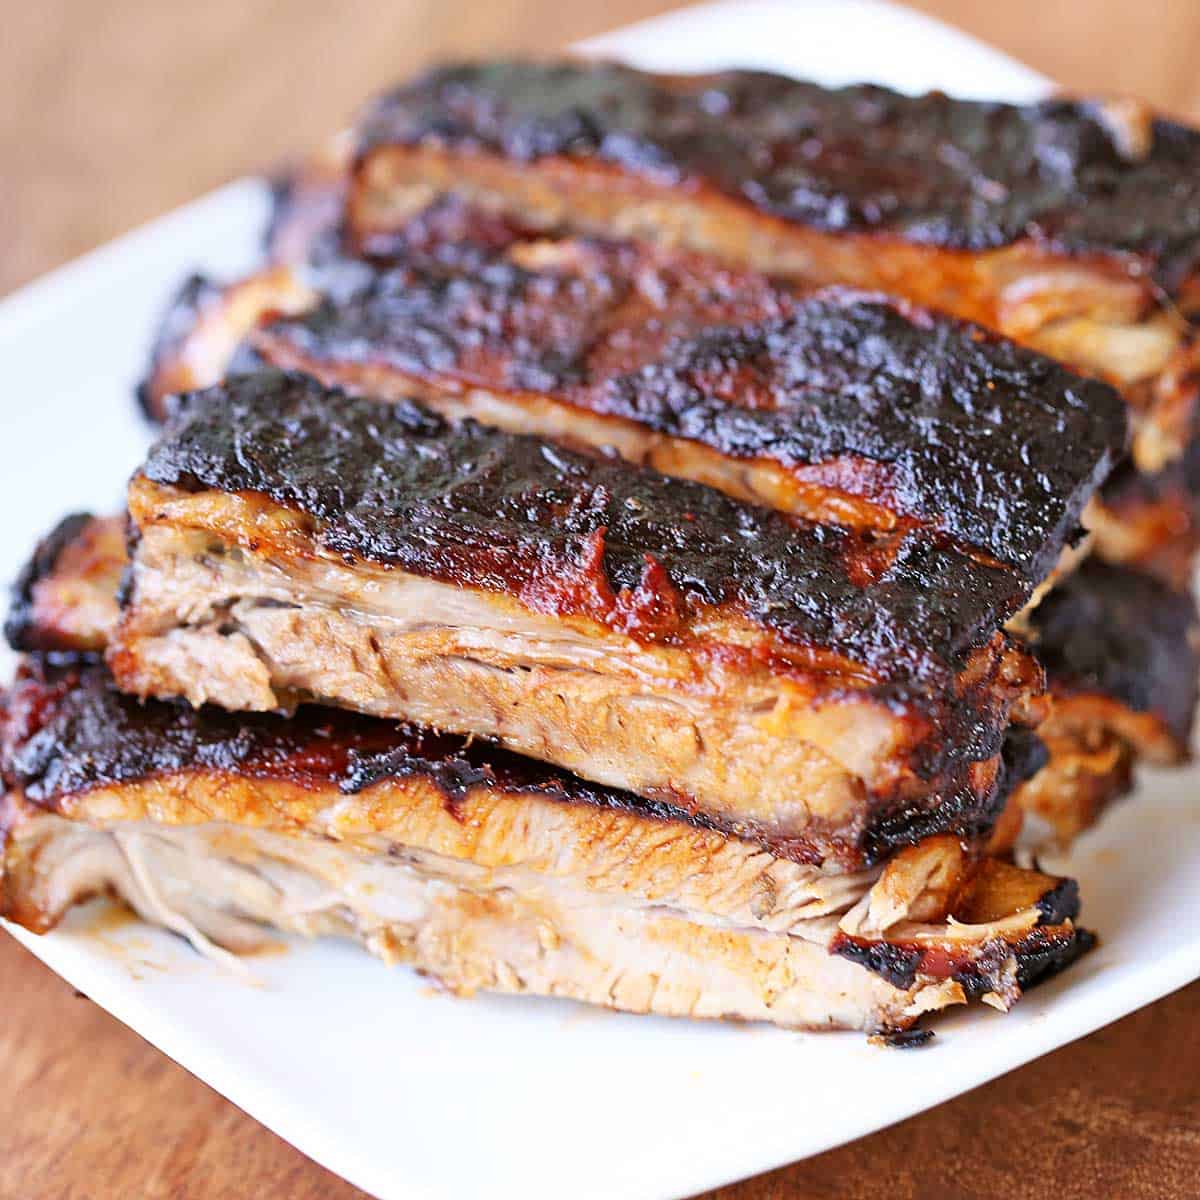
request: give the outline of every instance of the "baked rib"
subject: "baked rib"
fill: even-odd
[[[108,646],[119,615],[117,595],[121,579],[128,565],[123,517],[95,517],[87,513],[73,513],[62,519],[38,544],[14,582],[3,631],[10,646],[20,652],[61,652],[70,654],[102,652]]]
[[[872,85],[833,90],[760,72],[732,71],[703,76],[655,76],[612,64],[568,62],[490,62],[438,69],[378,100],[360,123],[347,217],[352,243],[360,252],[388,254],[395,231],[435,196],[450,192],[538,228],[654,239],[811,284],[838,283],[883,291],[978,322],[1123,388],[1135,416],[1134,459],[1139,470],[1155,472],[1181,455],[1192,437],[1200,353],[1191,319],[1200,307],[1200,134],[1129,103],[1054,100],[1024,107],[957,100],[938,94],[909,98]]]
[[[426,253],[459,254],[453,270],[407,260],[389,270],[344,263],[303,315],[271,320],[305,287],[294,282],[260,304],[261,324],[231,311],[224,325],[200,318],[191,354],[167,355],[155,370],[156,387],[187,375],[171,364],[218,361],[231,333],[247,335],[258,357],[366,395],[391,400],[417,397],[446,415],[581,444],[616,448],[625,458],[817,521],[890,532],[914,523],[940,530],[1041,582],[1075,534],[1084,505],[1124,451],[1125,414],[1117,393],[981,330],[872,295],[835,289],[802,296],[759,275],[722,268],[694,256],[666,255],[624,242],[518,242],[480,262],[466,261],[462,243],[438,237]],[[279,283],[266,276],[256,296],[268,298]],[[214,369],[188,382],[216,381],[224,374]]]
[[[136,543],[123,612],[108,658],[120,685],[140,695],[175,696],[246,710],[275,709],[301,697],[466,733],[482,734],[600,782],[690,806],[726,827],[776,840],[797,857],[852,865],[942,829],[970,835],[990,823],[1003,796],[999,749],[1011,720],[1039,717],[1040,670],[999,629],[1032,588],[1016,572],[963,553],[920,527],[888,536],[814,524],[736,502],[707,487],[468,422],[455,426],[410,403],[387,406],[327,391],[303,376],[255,375],[191,396],[130,486],[129,507]]]
[[[1054,702],[1049,715],[1037,728],[1048,753],[1048,763],[1017,790],[1013,803],[1044,821],[1059,842],[1068,842],[1092,823],[1111,801],[1130,790],[1135,760],[1164,766],[1188,760],[1200,677],[1200,619],[1190,592],[1172,589],[1148,575],[1089,561],[1051,593],[1031,615],[1030,624],[1036,655],[1045,668]]]
[[[1065,843],[1094,822],[1110,802],[1130,791],[1137,760],[1166,765],[1189,758],[1200,664],[1197,658],[1195,604],[1188,593],[1170,589],[1138,574],[1089,561],[1030,622],[1030,633],[1055,703],[1035,732],[1010,730],[1005,751],[1006,786],[1014,787],[992,845],[1007,847],[1020,831],[1020,809],[1039,817],[1056,839]],[[115,595],[126,565],[124,518],[97,518],[79,514],[66,518],[40,544],[18,583],[6,628],[14,650],[72,654],[100,650],[108,644],[119,615]]]
[[[403,268],[366,277],[361,286],[298,317],[269,324],[252,341],[265,359],[383,399],[414,395],[450,416],[471,416],[512,430],[617,447],[626,458],[815,520],[889,531],[910,521],[938,529],[1041,581],[1077,528],[1082,506],[1124,451],[1125,417],[1118,394],[981,330],[863,293],[835,290],[802,297],[757,275],[721,269],[697,258],[653,254],[629,244],[572,242],[521,244],[479,270],[443,274]]]
[[[1200,441],[1193,441],[1184,456],[1154,474],[1138,473],[1127,460],[1110,476],[1088,508],[1088,524],[1091,535],[1090,552],[1106,562],[1156,576],[1178,591],[1191,586],[1200,544]]]
[[[680,810],[593,785],[483,743],[334,711],[302,707],[290,719],[132,700],[96,664],[58,668],[34,658],[5,698],[0,726],[0,765],[5,783],[0,914],[39,932],[51,927],[70,905],[97,893],[116,891],[146,918],[186,936],[201,950],[257,948],[275,930],[354,937],[388,961],[407,961],[457,991],[489,990],[563,996],[638,1012],[751,1019],[812,1028],[907,1029],[921,1014],[975,998],[1007,1009],[1030,982],[1076,957],[1092,940],[1072,923],[1079,903],[1074,883],[990,861],[972,864],[954,839],[942,837],[903,852],[884,869],[833,876],[721,834]]]

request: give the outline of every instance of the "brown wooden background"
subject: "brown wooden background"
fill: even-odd
[[[226,180],[296,154],[342,123],[372,90],[441,55],[551,47],[674,6],[666,0],[280,0],[0,0],[0,293]],[[1200,984],[946,1106],[850,1146],[716,1194],[722,1200],[1005,1197],[1009,1200],[1200,1196]],[[0,936],[0,1197],[205,1200],[233,1196],[341,1200],[361,1194],[309,1162],[62,983],[11,940]],[[1200,119],[1200,0],[916,0],[916,6],[992,41],[1074,89],[1137,93],[1173,111]],[[596,1130],[619,1153],[619,1131]],[[797,1088],[820,1087],[820,1080],[797,1080]]]

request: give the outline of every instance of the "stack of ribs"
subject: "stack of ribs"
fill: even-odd
[[[258,947],[276,931],[347,936],[452,988],[563,996],[633,1011],[869,1030],[912,1042],[921,1016],[976,998],[1000,1009],[1088,948],[1075,882],[1018,864],[1020,838],[1072,839],[1132,785],[1135,763],[1184,761],[1196,696],[1196,612],[1188,587],[1197,526],[1199,135],[1126,106],[1055,102],[1025,108],[817,86],[749,72],[678,78],[571,62],[444,68],[379,100],[331,151],[279,184],[263,269],[234,284],[191,278],[167,313],[139,399],[161,434],[130,483],[123,517],[70,516],[42,541],[16,585],[6,634],[25,657],[0,713],[5,835],[0,914],[44,931],[74,903],[106,890],[217,958]]]

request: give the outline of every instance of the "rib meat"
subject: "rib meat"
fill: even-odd
[[[352,136],[344,133],[330,140],[304,162],[279,172],[271,181],[272,213],[263,240],[268,261],[277,264],[315,260],[337,252],[349,180],[349,171],[353,151]]]
[[[469,416],[500,428],[616,450],[630,460],[815,520],[889,532],[914,523],[936,528],[1041,582],[1074,535],[1085,503],[1124,451],[1124,410],[1115,392],[975,328],[864,293],[832,289],[803,297],[760,276],[718,267],[695,257],[655,253],[628,243],[517,243],[476,263],[402,265],[386,271],[343,265],[308,313],[270,321],[303,288],[294,282],[273,301],[267,277],[258,293],[266,328],[231,310],[224,329],[250,338],[257,355],[278,366],[300,369],[330,384],[391,401],[415,396],[451,418]],[[179,380],[178,362],[217,361],[212,349],[231,340],[202,319],[189,355],[167,355],[153,371],[153,380]],[[216,382],[224,373],[213,369],[192,382]],[[464,243],[435,241],[445,255]]]
[[[1107,804],[1130,789],[1135,758],[1165,766],[1189,759],[1200,669],[1200,622],[1191,593],[1175,590],[1146,575],[1089,561],[1044,600],[1029,618],[1035,651],[1046,669],[1054,704],[1037,731],[1048,752],[1048,763],[1016,791],[1013,802],[1046,823],[1059,842],[1067,842],[1092,823]]]
[[[1011,731],[1005,754],[1006,780],[1017,789],[1008,800],[1011,815],[995,833],[992,845],[1007,848],[1020,830],[1019,810],[1041,817],[1058,841],[1068,841],[1093,822],[1111,801],[1129,791],[1137,759],[1165,765],[1188,758],[1200,665],[1197,660],[1195,607],[1190,595],[1161,586],[1145,576],[1088,562],[1030,623],[1035,650],[1045,669],[1054,707],[1034,734]],[[77,653],[106,647],[119,616],[115,593],[127,563],[123,518],[66,517],[41,543],[19,579],[6,629],[14,650]]]
[[[785,842],[795,856],[853,864],[945,827],[969,835],[990,824],[1002,794],[999,748],[1011,720],[1039,717],[1040,670],[998,630],[1031,591],[1017,573],[966,555],[920,528],[883,536],[818,525],[736,502],[709,488],[469,423],[451,425],[410,403],[387,406],[328,392],[307,377],[256,374],[192,397],[131,484],[128,503],[137,541],[122,616],[109,658],[120,685],[140,695],[177,696],[245,710],[270,710],[304,697],[465,733],[479,733],[603,783],[689,805],[725,827]]]
[[[10,608],[3,629],[10,646],[19,651],[99,652],[107,647],[118,618],[117,591],[127,563],[123,517],[97,518],[85,513],[74,513],[65,518],[41,541],[13,584]]]
[[[1134,456],[1138,469],[1155,473],[1180,456],[1191,438],[1197,392],[1198,339],[1189,319],[1200,306],[1200,134],[1130,104],[1056,99],[1025,107],[957,100],[938,94],[909,98],[872,85],[836,89],[746,70],[702,76],[657,76],[610,64],[569,62],[490,62],[441,68],[380,98],[361,121],[347,215],[353,246],[365,254],[389,254],[396,230],[435,197],[449,192],[541,229],[648,238],[809,283],[838,283],[880,290],[978,322],[1122,387],[1136,416]]]
[[[490,990],[563,996],[638,1012],[751,1019],[812,1028],[905,1029],[922,1014],[976,997],[1006,1009],[1029,982],[1073,959],[1091,940],[1072,924],[1078,905],[1074,883],[990,862],[972,865],[952,838],[938,838],[902,853],[883,870],[833,876],[721,834],[676,809],[589,784],[483,743],[333,711],[304,707],[289,719],[134,700],[118,692],[99,665],[56,669],[34,659],[6,698],[0,732],[4,783],[0,914],[42,932],[72,904],[102,891],[116,891],[148,919],[187,936],[200,950],[256,948],[275,930],[354,937],[389,961],[407,961],[457,991]]]
[[[940,529],[1041,581],[1076,528],[1082,506],[1124,450],[1124,411],[1116,393],[979,330],[874,296],[837,290],[801,297],[752,273],[729,271],[695,258],[656,255],[629,244],[576,242],[520,244],[501,260],[450,275],[407,267],[366,276],[361,285],[302,316],[269,324],[252,342],[264,359],[367,394],[392,399],[416,394],[448,416],[471,416],[506,429],[617,447],[624,457],[816,520],[884,530],[912,521]]]

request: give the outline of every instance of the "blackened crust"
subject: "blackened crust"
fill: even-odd
[[[1152,576],[1090,560],[1053,590],[1032,613],[1030,624],[1035,636],[1037,653],[1053,686],[1072,692],[1095,692],[1117,700],[1136,712],[1152,713],[1164,722],[1181,745],[1188,742],[1197,700],[1197,683],[1200,678],[1200,619],[1190,593],[1174,590]]]
[[[503,259],[453,275],[400,268],[367,277],[360,288],[301,317],[277,322],[259,338],[267,358],[279,346],[329,380],[341,368],[380,367],[456,391],[465,385],[535,393],[744,461],[767,461],[793,472],[824,463],[833,486],[950,533],[1040,582],[1075,529],[1084,503],[1124,450],[1126,408],[1113,388],[1078,377],[1053,361],[966,324],[898,305],[880,297],[836,289],[803,299],[765,279],[683,257],[667,258],[627,245],[570,242],[558,265],[532,270]]]
[[[1002,758],[1006,796],[1019,785],[1032,777],[1048,763],[1050,756],[1048,749],[1035,730],[1025,727],[1015,726],[1008,731],[1002,750]]]
[[[1077,918],[1080,908],[1079,886],[1076,880],[1068,878],[1059,879],[1055,886],[1040,897],[1036,905],[1040,913],[1039,926],[1056,926]]]
[[[924,954],[918,947],[897,945],[889,942],[877,942],[845,936],[838,939],[833,952],[873,972],[898,989],[907,990],[914,985]]]
[[[37,545],[31,557],[22,568],[11,589],[9,610],[4,623],[4,635],[9,645],[16,651],[54,650],[59,647],[45,643],[45,632],[37,619],[34,596],[34,590],[37,583],[52,573],[62,551],[76,539],[93,518],[87,513],[75,513],[64,517]]]
[[[359,130],[359,160],[381,145],[422,146],[468,153],[484,152],[525,164],[552,158],[591,163],[644,178],[660,187],[708,187],[773,216],[830,232],[883,232],[918,244],[982,251],[1026,239],[1070,252],[1137,255],[1167,287],[1176,287],[1196,265],[1200,236],[1200,133],[1165,120],[1152,121],[1146,154],[1125,147],[1099,104],[1056,99],[1026,106],[956,100],[936,92],[912,98],[870,84],[833,90],[763,72],[731,71],[705,76],[657,76],[602,62],[495,62],[438,69],[378,100]]]
[[[1070,938],[1063,938],[1056,930],[1039,928],[1033,931],[1018,944],[1017,951],[1018,983],[1023,989],[1027,989],[1056,975],[1097,946],[1097,936],[1088,929],[1074,928]]]
[[[544,233],[525,225],[509,214],[484,208],[453,194],[442,194],[407,219],[398,229],[375,232],[362,239],[358,248],[366,259],[379,267],[405,265],[443,272],[477,270],[497,260],[504,251],[519,243],[544,237]]]
[[[939,795],[935,805],[926,800],[895,806],[878,814],[860,839],[868,861],[882,861],[898,848],[916,844],[939,833],[953,832],[968,841],[979,841],[990,834],[1003,810],[1014,782],[1006,779],[1002,770],[996,786],[983,796],[966,786]]]
[[[986,642],[1028,594],[1028,585],[1009,570],[980,564],[921,529],[896,536],[891,544],[833,526],[818,526],[732,500],[713,489],[469,423],[450,425],[413,403],[386,406],[325,389],[304,376],[262,373],[186,397],[178,419],[149,454],[142,473],[156,483],[197,490],[251,491],[317,518],[313,539],[322,550],[470,587],[513,595],[544,611],[587,614],[638,636],[669,637],[684,611],[695,605],[728,606],[773,632],[781,644],[850,658],[898,692],[918,678],[949,686],[966,653]]]
[[[1023,990],[1060,972],[1096,945],[1095,934],[1068,924],[1036,927],[1014,942],[999,938],[981,948],[973,945],[968,952],[947,950],[897,941],[876,942],[839,933],[830,951],[870,970],[897,988],[911,988],[920,975],[954,979],[962,988],[967,999],[976,999],[990,992],[1004,995],[1008,988],[1010,963],[1015,962],[1015,983]]]
[[[909,1050],[922,1048],[930,1044],[935,1038],[934,1031],[922,1028],[912,1028],[905,1030],[888,1030],[879,1035],[879,1039],[882,1044],[890,1048],[900,1050]]]

